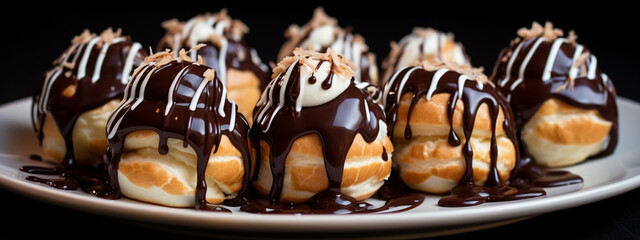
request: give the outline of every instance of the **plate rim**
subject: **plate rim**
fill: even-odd
[[[352,231],[376,229],[378,231],[393,229],[423,228],[427,231],[432,228],[506,220],[543,214],[554,211],[580,206],[624,193],[640,187],[640,175],[629,175],[628,170],[622,178],[585,189],[555,196],[516,201],[505,204],[486,204],[474,207],[467,207],[465,211],[404,212],[397,214],[331,215],[288,215],[230,214],[211,212],[197,211],[193,209],[174,208],[148,204],[141,205],[133,200],[106,200],[83,193],[71,193],[39,184],[31,183],[13,176],[0,173],[0,186],[13,192],[39,201],[93,214],[159,224],[165,224],[170,221],[176,225],[211,229],[222,228],[232,230],[276,232],[285,229],[289,231]],[[13,107],[30,102],[31,98],[27,97],[0,105],[0,112]],[[640,103],[618,96],[618,109],[621,104],[640,112]],[[0,164],[4,169],[9,167]]]

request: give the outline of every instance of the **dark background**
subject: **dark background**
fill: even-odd
[[[355,31],[364,36],[371,50],[377,54],[379,64],[389,51],[389,42],[409,34],[414,26],[432,27],[443,31],[455,33],[456,41],[463,42],[474,66],[485,67],[485,74],[490,75],[498,54],[516,35],[516,30],[524,26],[529,27],[534,20],[542,22],[549,20],[567,33],[572,29],[576,31],[579,42],[591,50],[598,58],[599,66],[615,83],[619,95],[640,102],[640,85],[637,34],[637,19],[630,7],[611,3],[606,6],[573,6],[563,9],[551,4],[533,4],[509,9],[484,11],[479,7],[452,2],[447,5],[418,6],[404,3],[379,5],[371,4],[371,9],[351,8],[336,4],[325,4],[326,13],[337,18],[340,26],[352,25]],[[0,104],[30,96],[41,76],[69,44],[72,37],[86,28],[98,34],[107,27],[123,28],[123,34],[131,36],[133,40],[154,48],[164,32],[159,23],[173,17],[186,21],[197,13],[218,11],[221,7],[213,2],[190,10],[175,6],[134,8],[113,8],[114,4],[95,2],[107,6],[101,11],[46,11],[16,12],[16,17],[8,17],[6,8],[2,14],[2,77],[0,89]],[[548,214],[518,223],[492,229],[447,237],[443,239],[458,239],[498,237],[510,238],[517,234],[535,238],[549,237],[580,239],[640,239],[640,188],[628,193],[596,203]],[[54,237],[67,236],[71,238],[120,237],[123,231],[133,232],[128,237],[161,238],[183,238],[154,230],[131,226],[120,222],[31,200],[0,189],[3,218],[10,221],[0,232],[0,237]],[[256,49],[264,62],[275,61],[278,50],[284,41],[283,32],[292,22],[303,26],[310,18],[315,6],[297,3],[297,9],[289,9],[283,4],[269,2],[255,6],[247,3],[224,4],[229,8],[229,15],[245,22],[251,29],[245,40]],[[103,229],[90,235],[82,229]],[[71,219],[67,221],[55,220],[61,217]],[[37,226],[37,231],[24,229]]]

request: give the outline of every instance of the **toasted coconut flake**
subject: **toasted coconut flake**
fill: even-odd
[[[284,36],[287,38],[294,38],[300,36],[301,36],[301,30],[299,26],[295,24],[293,24],[288,27],[289,28],[285,31]]]
[[[530,29],[525,28],[521,28],[517,31],[518,35],[526,40],[535,37],[543,37],[549,40],[554,40],[558,37],[562,37],[564,33],[561,29],[553,28],[553,24],[549,21],[545,22],[545,26],[544,27],[540,24],[534,20]]]
[[[75,95],[77,89],[77,85],[75,84],[73,84],[68,86],[62,91],[62,95],[65,97],[71,98],[72,97]]]
[[[293,24],[288,27],[284,34],[285,37],[293,41],[297,41],[302,38],[308,33],[314,29],[322,26],[329,25],[334,26],[334,33],[338,34],[343,31],[337,26],[337,20],[327,15],[322,7],[318,7],[314,10],[314,14],[312,18],[308,23],[301,27],[297,25]]]
[[[154,64],[156,68],[160,67],[174,60],[185,61],[190,63],[195,62],[187,55],[192,51],[197,50],[205,46],[205,44],[199,44],[193,47],[190,51],[186,51],[183,49],[180,50],[177,58],[174,57],[174,53],[169,49],[166,49],[165,51],[154,53],[151,50],[151,55],[145,58],[144,63],[147,64]],[[204,64],[201,56],[198,55],[198,59],[196,63],[199,64]]]
[[[390,47],[391,49],[389,55],[382,63],[382,67],[386,69],[392,69],[395,64],[394,60],[395,61],[397,61],[402,49],[401,48],[395,41],[390,42]]]
[[[438,31],[432,28],[414,27],[413,30],[413,35],[415,35],[417,37],[426,37],[433,34],[437,34],[438,32]]]
[[[96,36],[95,34],[90,32],[88,29],[84,29],[82,33],[81,34],[74,37],[71,42],[73,44],[85,44],[89,42],[90,40]]]
[[[65,62],[64,63],[63,61],[62,66],[69,69],[74,69],[75,67],[75,63]]]
[[[161,26],[167,31],[167,35],[171,35],[178,34],[182,32],[184,27],[184,23],[182,23],[176,19],[175,18],[173,19],[167,20],[161,23]]]
[[[222,43],[223,36],[221,36],[217,34],[211,34],[209,37],[209,39],[212,44],[213,45],[221,49]]]
[[[454,63],[444,62],[436,58],[433,62],[427,61],[422,61],[421,65],[425,70],[430,71],[436,71],[441,69],[445,69],[445,68],[470,77],[472,80],[480,82],[480,83],[493,85],[488,79],[486,75],[483,74],[483,68],[473,68],[467,65],[459,65]]]
[[[585,64],[587,59],[590,57],[590,53],[589,52],[585,52],[581,54],[574,63],[573,66],[574,67],[578,67]]]
[[[307,24],[312,28],[314,28],[325,25],[337,25],[337,20],[334,18],[328,16],[325,11],[323,7],[318,7],[314,10],[314,14],[312,20]]]
[[[334,51],[330,48],[327,49],[326,53],[319,53],[315,51],[311,50],[303,50],[297,47],[293,52],[295,56],[290,56],[285,58],[274,68],[272,78],[276,78],[278,76],[287,69],[295,62],[299,62],[299,63],[307,66],[311,69],[315,71],[315,65],[309,61],[314,60],[320,61],[321,60],[327,61],[333,64],[334,72],[342,75],[347,78],[350,78],[354,76],[353,68],[355,68],[352,63],[341,56]]]
[[[215,77],[215,70],[211,68],[207,69],[203,74],[204,80],[206,81],[210,81],[214,79]]]
[[[554,93],[556,93],[560,92],[564,90],[569,86],[570,82],[573,82],[573,79],[570,77],[568,77],[564,84],[553,90]]]
[[[203,59],[201,55],[197,55],[197,61],[196,63],[201,65],[205,65],[204,59]]]
[[[236,19],[231,22],[231,32],[232,36],[236,39],[240,39],[246,34],[249,32],[249,28],[241,21]]]

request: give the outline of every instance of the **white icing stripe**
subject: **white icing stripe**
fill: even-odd
[[[459,65],[469,65],[469,63],[467,59],[464,54],[462,47],[458,44],[456,44],[454,48],[454,59],[453,57],[454,62],[458,64]]]
[[[277,81],[273,80],[275,81],[270,81],[262,95],[257,104],[257,106],[260,106],[265,105],[265,107],[261,110],[257,116],[256,121],[257,122],[262,122],[262,120],[263,116],[266,111],[267,107],[271,107],[271,101],[268,101],[269,96],[272,96],[273,92],[273,86]]]
[[[222,21],[218,22],[215,28],[216,32],[217,33],[222,36],[223,36],[224,32],[224,28],[228,26],[228,22],[226,21]],[[217,19],[212,17],[209,22],[208,25],[213,25],[215,22],[216,24]]]
[[[218,61],[219,67],[218,73],[219,78],[225,87],[226,87],[227,80],[226,75],[227,70],[226,67],[226,59],[228,44],[228,40],[225,38],[221,38],[221,47]],[[218,26],[222,25],[222,22],[218,24]]]
[[[541,38],[538,38],[525,57],[520,67],[519,72],[518,79],[511,84],[510,89],[513,90],[523,81],[524,72],[526,69],[531,58],[534,54],[539,46],[542,42],[547,40],[547,39],[543,37],[539,37]]]
[[[590,61],[587,78],[591,80],[594,80],[596,77],[597,62],[597,58],[593,55],[590,55]]]
[[[77,79],[80,80],[86,75],[86,68],[89,58],[94,46],[100,39],[100,37],[96,37],[91,40],[86,47],[78,69],[77,75]]]
[[[543,71],[542,81],[547,81],[551,78],[551,74],[552,68],[558,53],[562,44],[566,42],[566,39],[562,38],[557,38],[554,42],[550,50],[549,55],[547,59],[545,67]]]
[[[46,87],[45,92],[45,94],[42,100],[41,111],[42,112],[48,112],[49,110],[48,102],[50,93],[51,92],[51,88],[53,84],[57,79],[61,73],[62,73],[63,69],[62,67],[57,67],[57,70],[54,71],[48,81],[47,89]]]
[[[344,49],[344,53],[346,59],[350,59],[353,60],[352,57],[353,57],[352,53],[353,35],[351,34],[347,34],[345,38]]]
[[[400,83],[397,94],[397,98],[396,103],[399,103],[401,99],[402,91],[406,82],[412,73],[414,71],[418,69],[422,69],[422,67],[414,67],[408,71],[403,77]]]
[[[458,90],[459,96],[457,96],[461,99],[463,95],[463,88],[466,80],[471,78],[465,75],[460,75],[458,79]],[[479,88],[481,88],[480,86]]]
[[[524,41],[518,45],[512,54],[507,65],[506,71],[505,74],[505,78],[499,83],[500,87],[504,87],[506,84],[510,79],[510,78],[512,67],[516,58],[519,54],[521,49],[524,44]]]
[[[133,82],[128,85],[127,89],[125,89],[125,97],[121,103],[111,115],[109,120],[107,124],[107,128],[108,138],[109,139],[113,138],[122,120],[122,116],[117,120],[115,124],[112,123],[119,114],[125,107],[125,106],[130,104],[135,98],[138,82],[147,71],[154,63],[150,63],[142,68],[138,68],[136,73],[134,73],[135,78]],[[131,91],[126,91],[130,89],[128,89],[131,85]]]
[[[574,55],[573,55],[571,67],[569,73],[569,77],[573,79],[575,79],[577,76],[579,71],[577,66],[574,66],[577,60],[582,53],[583,51],[583,46],[579,44],[578,44],[575,49]]]
[[[361,63],[362,53],[360,44],[351,43],[353,44],[352,49],[352,62],[353,62],[355,66],[357,66],[355,73],[356,77],[356,81],[360,82],[362,78],[362,68]]]
[[[147,84],[150,78],[153,74],[152,75],[153,72],[156,68],[154,65],[147,73],[145,78],[142,83],[141,86],[136,102],[131,106],[131,110],[134,110],[144,99],[144,94],[146,87]]]
[[[436,89],[439,81],[444,74],[450,70],[448,69],[444,68],[446,69],[440,69],[434,73],[429,89],[426,96],[426,100],[429,101],[430,101],[433,93]]]
[[[40,93],[40,97],[38,101],[38,111],[43,112],[44,112],[44,102],[45,96],[47,93],[47,91],[48,85],[51,80],[50,78],[59,67],[57,67],[47,72],[43,82],[43,85]]]
[[[69,49],[65,54],[65,56],[62,62],[60,63],[69,63],[68,60],[68,59],[73,51],[81,44],[77,43],[75,44],[69,48]],[[78,52],[77,51],[75,55],[77,56],[79,54],[77,54]]]
[[[107,52],[110,45],[109,43],[104,43],[102,48],[100,52],[96,61],[93,73],[91,80],[92,84],[96,82],[100,77],[100,74],[102,66],[104,59],[106,56],[106,52]]]
[[[181,60],[179,57],[179,53],[182,37],[182,35],[178,33],[177,32],[174,36],[173,42],[173,46],[172,50],[174,54],[174,58],[177,59],[178,62],[181,62]]]
[[[76,63],[78,58],[79,58],[80,53],[85,46],[84,44],[79,44],[79,46],[75,54],[74,53],[74,57],[71,62],[71,63],[75,64]]]
[[[175,90],[174,89],[181,76],[182,76],[184,72],[190,65],[187,65],[179,71],[177,75],[174,78],[169,88],[168,97],[168,99],[166,103],[167,104],[165,110],[164,115],[167,116],[171,108],[174,104],[173,103],[173,95]]]
[[[261,105],[265,104],[269,95],[270,94],[271,94],[272,87],[275,83],[277,81],[270,81],[266,88],[265,87],[265,91],[262,93],[260,98],[256,105]]]
[[[369,84],[371,83],[365,82],[358,82],[360,83],[356,83],[355,86],[360,89],[363,89],[371,85]]]
[[[190,57],[194,62],[197,61],[197,50],[192,50],[190,53]],[[197,42],[192,39],[190,42],[191,42],[191,44],[190,48],[193,49],[196,45],[197,47]]]
[[[286,73],[283,77],[279,94],[279,98],[278,105],[274,111],[270,116],[268,120],[268,124],[266,126],[263,131],[264,132],[268,131],[271,125],[273,119],[277,113],[284,105],[284,98],[286,87],[290,78],[290,76],[295,65],[299,64],[299,61],[297,61],[292,64],[288,68]],[[262,111],[266,111],[269,107],[270,109],[270,103],[269,106],[265,106]],[[261,123],[264,127],[265,126],[264,122],[265,118]],[[270,93],[270,96],[273,91],[273,86]],[[263,116],[264,113],[259,114]]]
[[[131,47],[127,56],[123,69],[121,80],[122,84],[127,84],[132,76],[133,75],[129,75],[133,66],[135,57],[141,48],[143,46],[139,43],[135,42]]]
[[[231,105],[232,106],[230,119],[229,124],[229,132],[231,132],[233,131],[235,127],[236,115],[236,105],[234,101],[233,100],[229,100],[229,101]]]
[[[195,111],[196,107],[197,107],[198,101],[205,87],[211,80],[204,78],[199,85],[193,96],[189,105],[189,110],[194,111]],[[224,102],[224,98],[220,100],[222,101],[220,102]]]
[[[382,97],[383,105],[386,106],[387,102],[387,96],[390,90],[390,89],[399,73],[408,68],[410,67],[408,66],[404,66],[406,67],[403,67],[399,70],[395,72],[389,80],[389,82],[385,85],[384,90]]]
[[[368,103],[366,101],[362,102],[364,103],[365,111],[366,119],[367,123],[370,122],[370,112],[368,107]]]
[[[609,78],[605,73],[601,73],[601,77],[603,81],[603,83],[606,83],[609,79]]]
[[[223,86],[222,89],[222,94],[219,106],[218,107],[218,112],[220,116],[225,117],[226,115],[224,111],[224,107],[225,101],[223,100],[227,99],[227,95],[226,93],[227,91],[225,86]]]
[[[192,30],[196,21],[196,18],[192,18],[185,24],[183,29],[182,36],[189,36],[189,34]]]

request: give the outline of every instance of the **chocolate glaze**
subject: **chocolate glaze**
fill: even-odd
[[[502,50],[499,56],[491,79],[498,85],[501,92],[508,100],[513,110],[517,126],[517,133],[520,134],[523,127],[533,116],[544,102],[552,98],[558,99],[577,108],[597,110],[604,119],[613,123],[609,135],[609,146],[593,157],[600,157],[612,154],[618,142],[618,117],[616,101],[616,92],[612,81],[598,68],[596,59],[587,48],[563,38],[559,38],[553,41],[544,39],[540,37],[534,37],[521,41],[513,41],[510,46]],[[589,74],[578,74],[579,69],[572,69],[577,57],[584,52],[590,56],[581,67],[585,67],[587,71],[596,73],[590,78]],[[568,86],[562,90],[557,90],[566,83],[569,78],[573,79],[573,87]],[[550,70],[550,75],[544,75],[548,61],[553,61]],[[525,144],[521,144],[524,157],[531,157],[527,152]],[[549,59],[551,54],[557,54],[554,59]],[[526,55],[530,55],[529,61],[525,63]],[[557,49],[552,48],[554,44],[560,44]],[[524,71],[520,75],[519,70],[524,67]],[[512,67],[508,66],[512,60]],[[532,157],[532,162],[536,162]]]
[[[410,122],[412,112],[418,101],[423,98],[430,99],[429,90],[432,94],[445,93],[450,94],[447,111],[450,129],[448,136],[448,143],[453,146],[459,146],[462,142],[453,129],[453,115],[457,101],[461,100],[464,105],[463,117],[463,130],[465,139],[470,139],[478,109],[482,104],[486,104],[492,121],[492,131],[490,143],[490,161],[489,174],[484,186],[476,186],[473,181],[473,150],[469,141],[465,141],[462,150],[466,165],[465,172],[457,187],[452,190],[453,196],[442,198],[439,202],[439,206],[468,206],[480,204],[484,202],[513,200],[540,196],[545,195],[544,189],[527,187],[519,188],[510,187],[505,184],[506,179],[500,179],[497,168],[497,148],[495,132],[499,112],[501,108],[504,115],[503,130],[514,145],[516,152],[516,162],[519,162],[518,146],[515,133],[513,117],[510,112],[510,108],[502,96],[488,83],[482,83],[455,71],[444,68],[434,71],[429,71],[421,67],[406,67],[395,74],[385,86],[385,95],[382,101],[385,105],[388,127],[388,134],[392,137],[397,118],[399,102],[398,98],[408,93],[413,96],[408,113],[404,136],[408,140],[412,138]],[[461,76],[466,79],[462,88],[462,92],[459,92],[459,84]],[[431,89],[433,80],[436,82],[433,89]]]
[[[324,164],[329,182],[329,186],[327,190],[316,195],[310,202],[313,209],[330,209],[326,211],[339,211],[360,212],[360,203],[351,198],[340,193],[344,164],[347,153],[356,135],[361,134],[365,141],[370,143],[376,140],[380,128],[379,121],[384,119],[384,113],[380,106],[369,100],[369,94],[365,91],[357,88],[353,82],[339,95],[334,99],[324,104],[312,107],[303,107],[300,111],[296,111],[296,101],[299,96],[300,81],[308,81],[308,79],[299,79],[301,63],[297,60],[289,67],[290,75],[283,72],[272,81],[265,91],[266,97],[265,101],[260,101],[254,112],[254,124],[251,129],[254,146],[259,147],[259,141],[264,141],[270,148],[269,160],[273,181],[268,200],[274,203],[279,202],[283,186],[285,172],[285,160],[294,141],[303,136],[316,133],[322,141]],[[262,212],[261,210],[256,210],[255,206],[266,206],[260,203],[255,203],[243,207],[243,211]],[[279,94],[282,89],[286,93],[284,99],[279,99]],[[330,86],[332,81],[322,80]],[[261,160],[261,155],[256,158]]]
[[[197,154],[197,180],[195,198],[195,204],[197,209],[220,211],[228,211],[218,206],[210,206],[206,200],[206,191],[205,170],[211,154],[216,152],[222,136],[226,135],[234,146],[242,153],[244,171],[243,186],[236,199],[242,199],[248,197],[249,193],[248,184],[252,167],[251,165],[247,135],[249,130],[247,122],[243,115],[237,112],[236,105],[226,99],[225,90],[221,81],[215,76],[213,80],[206,79],[202,76],[209,67],[186,61],[174,60],[164,65],[157,66],[152,62],[142,67],[134,75],[134,79],[128,87],[125,99],[121,104],[112,114],[107,125],[107,132],[109,140],[109,146],[105,159],[109,174],[110,188],[108,192],[100,193],[101,197],[117,199],[120,195],[117,172],[125,138],[131,132],[142,130],[151,130],[159,134],[158,153],[165,154],[169,151],[166,140],[173,138],[184,141],[184,147],[191,146]],[[203,89],[195,102],[193,100],[199,89]],[[237,201],[228,201],[229,205],[238,205]],[[198,88],[203,84],[204,88]],[[169,99],[171,93],[173,97]]]
[[[26,166],[20,169],[27,172],[54,175],[59,175],[65,178],[64,183],[58,181],[55,185],[65,189],[74,189],[71,185],[78,185],[78,182],[85,182],[85,179],[95,179],[97,174],[104,169],[97,168],[92,171],[86,169],[80,170],[76,163],[74,154],[72,134],[76,121],[81,114],[87,111],[101,106],[113,99],[122,98],[126,84],[130,78],[131,73],[143,60],[147,54],[139,43],[132,42],[129,37],[116,37],[109,45],[99,36],[85,42],[75,42],[54,62],[55,67],[46,73],[37,88],[33,97],[32,110],[32,123],[41,145],[44,136],[43,129],[46,115],[50,114],[55,122],[65,142],[66,148],[64,159],[61,165],[50,169],[33,172],[42,167],[32,167]],[[63,90],[75,87],[75,93],[71,96],[63,96]],[[41,182],[47,180],[28,177],[27,179]],[[85,75],[80,76],[82,69]],[[65,188],[61,185],[69,185]],[[101,71],[94,75],[97,70]]]
[[[406,193],[390,199],[382,206],[376,207],[364,201],[358,201],[348,196],[335,192],[322,192],[311,199],[309,203],[302,204],[288,203],[282,203],[272,202],[266,199],[261,198],[255,199],[242,206],[241,210],[249,213],[266,214],[294,214],[298,215],[321,214],[363,214],[378,213],[382,212],[387,213],[396,213],[410,210],[420,205],[424,200],[424,195],[417,193]]]
[[[189,37],[194,29],[189,29],[185,37],[180,33],[174,33],[179,35],[180,41],[178,45],[168,41],[174,41],[175,35],[169,33],[161,39],[157,47],[157,51],[163,51],[166,49],[172,49],[175,54],[182,48],[188,49],[200,43],[207,44],[193,53],[192,57],[198,55],[203,58],[204,64],[218,71],[228,72],[227,69],[232,68],[239,70],[252,72],[260,81],[260,88],[262,91],[270,80],[269,71],[267,66],[261,63],[256,51],[249,46],[243,38],[238,38],[233,36],[226,20],[217,20],[212,23],[212,29],[223,22],[228,25],[224,28],[223,34],[219,36],[227,40],[222,43],[225,49],[222,51],[220,44],[215,44],[209,40],[192,43]],[[220,64],[220,53],[224,54],[225,65]],[[225,77],[225,79],[221,79],[225,85],[227,81],[234,81]],[[195,61],[198,59],[194,58],[191,60]]]

